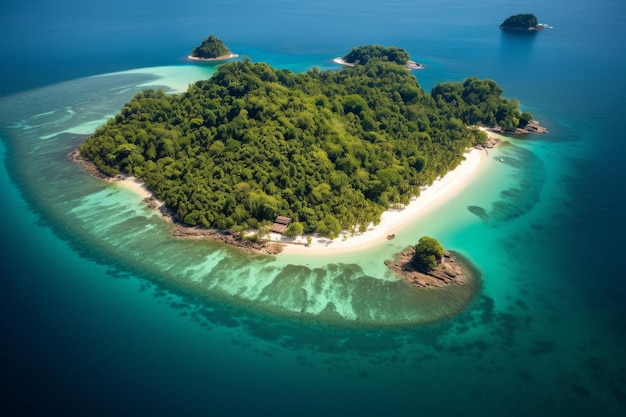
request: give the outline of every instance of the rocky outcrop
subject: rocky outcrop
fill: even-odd
[[[505,130],[498,126],[491,129],[490,130],[496,133],[509,134],[531,134],[548,133],[548,129],[540,125],[540,123],[536,120],[531,120],[522,128],[519,127],[514,130]]]
[[[92,162],[81,155],[79,148],[77,148],[68,154],[68,158],[82,166],[85,171],[91,175],[98,178],[103,179],[109,180],[110,178],[101,172]]]
[[[536,120],[532,120],[528,122],[524,128],[520,128],[516,129],[516,133],[520,133],[524,134],[529,133],[548,133],[548,129],[540,125],[540,123]]]
[[[172,232],[173,236],[184,238],[202,238],[220,241],[244,250],[248,252],[257,253],[277,254],[283,251],[283,245],[276,243],[270,243],[261,239],[245,239],[241,235],[230,230],[218,230],[199,227],[190,227],[179,224],[175,224]]]
[[[495,147],[501,140],[500,138],[493,136],[488,136],[486,141],[482,144],[478,144],[474,147],[481,150],[486,149],[490,149]]]
[[[452,252],[446,251],[442,260],[435,270],[423,271],[416,268],[412,261],[415,251],[414,247],[411,247],[400,253],[394,261],[384,261],[390,270],[397,274],[416,287],[441,287],[452,284],[459,285],[464,285],[469,277],[471,273],[469,266],[459,259]]]

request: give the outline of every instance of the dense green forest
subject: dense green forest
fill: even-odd
[[[526,30],[536,28],[539,24],[537,16],[533,14],[517,14],[507,18],[500,26],[500,28],[505,29],[522,29]]]
[[[371,222],[378,223],[381,213],[393,205],[407,203],[421,188],[460,164],[467,148],[486,139],[485,133],[468,125],[514,124],[521,117],[515,101],[501,97],[502,90],[494,81],[470,78],[461,83],[447,83],[436,86],[430,95],[424,92],[413,75],[397,64],[372,59],[366,64],[334,71],[320,71],[314,68],[305,73],[294,73],[247,60],[222,65],[211,79],[196,82],[183,94],[167,95],[161,90],[147,90],[138,94],[80,146],[81,154],[92,161],[106,175],[128,174],[136,176],[186,224],[238,231],[257,228],[272,222],[277,215],[289,216],[306,231],[335,236],[341,229],[362,230]]]
[[[380,45],[367,45],[354,48],[346,55],[342,59],[348,63],[358,63],[363,65],[374,59],[389,61],[401,65],[405,65],[410,59],[409,53],[402,49],[395,47],[384,47]]]
[[[213,35],[211,35],[202,41],[200,45],[196,46],[193,50],[191,54],[193,57],[209,59],[227,56],[231,53],[221,40],[217,38]]]

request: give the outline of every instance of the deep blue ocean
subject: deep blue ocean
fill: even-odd
[[[476,0],[373,1],[213,0],[80,2],[75,0],[6,1],[0,7],[0,132],[2,217],[0,296],[0,416],[119,416],[180,415],[235,416],[625,416],[626,412],[626,269],[623,263],[626,203],[624,120],[626,116],[626,3],[620,0]],[[215,66],[189,63],[184,58],[207,35],[214,34],[242,57],[299,72],[314,68],[339,70],[331,61],[356,46],[372,43],[402,47],[427,68],[413,73],[427,92],[439,81],[459,81],[471,75],[493,79],[551,132],[525,139],[508,138],[492,152],[486,168],[474,182],[441,209],[418,220],[389,243],[355,254],[319,258],[250,256],[215,243],[173,239],[168,226],[129,190],[92,178],[66,156],[140,89],[163,87],[172,94],[213,73]],[[389,276],[382,262],[426,233],[467,257],[482,273],[475,295],[469,300],[456,291],[418,292]],[[552,28],[533,35],[509,35],[497,27],[509,15],[532,12]]]

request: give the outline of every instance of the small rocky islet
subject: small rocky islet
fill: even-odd
[[[478,277],[478,273],[471,263],[459,254],[448,250],[444,250],[437,241],[431,238],[427,238],[438,248],[437,251],[432,253],[430,264],[427,264],[419,259],[423,259],[418,252],[423,251],[422,238],[418,244],[410,247],[401,252],[392,260],[386,260],[384,263],[391,271],[402,278],[415,287],[430,288],[436,288],[451,285],[464,285]]]

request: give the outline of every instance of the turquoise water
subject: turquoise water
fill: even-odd
[[[555,28],[530,37],[506,36],[496,26],[509,14],[524,12],[512,1],[379,2],[318,1],[312,5],[289,1],[206,3],[188,0],[173,8],[165,2],[109,3],[95,15],[83,5],[44,1],[36,13],[19,5],[2,6],[2,55],[12,57],[0,65],[0,133],[3,157],[2,194],[2,367],[10,388],[2,393],[2,415],[160,415],[183,414],[248,415],[459,415],[622,415],[626,406],[626,364],[621,351],[625,341],[623,268],[617,263],[623,248],[624,179],[621,116],[626,108],[625,54],[622,50],[624,4],[616,1],[529,3],[524,5]],[[403,47],[428,68],[414,73],[425,90],[442,80],[460,80],[470,75],[493,78],[549,128],[551,134],[522,140],[509,139],[491,153],[479,178],[437,212],[425,215],[386,244],[357,253],[314,258],[291,255],[274,258],[241,254],[220,244],[171,238],[168,225],[141,204],[140,197],[120,187],[93,179],[66,156],[138,90],[150,86],[181,92],[190,82],[211,76],[214,66],[186,64],[183,58],[207,32],[216,34],[240,55],[296,71],[335,68],[331,60],[358,44],[375,42]],[[382,262],[424,234],[435,236],[447,247],[459,251],[481,270],[477,295],[469,301],[456,291],[419,292],[388,275]]]

